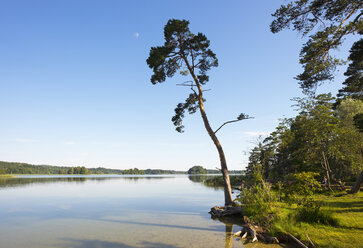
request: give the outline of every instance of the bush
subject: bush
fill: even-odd
[[[271,185],[267,183],[259,177],[254,177],[260,180],[255,182],[256,183],[247,188],[244,188],[236,200],[242,204],[244,210],[244,214],[254,221],[263,226],[268,227],[273,219],[277,210],[276,205],[276,197],[271,189]]]
[[[291,204],[295,203],[298,205],[303,205],[307,203],[312,201],[312,196],[313,198],[314,193],[319,192],[322,190],[319,182],[314,178],[320,174],[312,172],[300,172],[302,173],[289,174],[285,176],[285,180],[283,190],[285,197],[286,201]]]

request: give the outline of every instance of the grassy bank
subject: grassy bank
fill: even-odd
[[[9,174],[0,174],[0,178],[15,178],[16,176]]]
[[[313,176],[306,173],[296,174],[296,179],[291,185],[287,184],[282,189],[276,185],[272,188],[270,184],[260,180],[256,182],[249,187],[243,187],[241,194],[237,198],[235,203],[242,206],[245,215],[260,226],[264,227],[269,231],[272,236],[277,236],[283,242],[289,233],[296,237],[310,247],[313,247],[309,244],[309,239],[318,247],[328,248],[333,247],[339,248],[350,247],[363,248],[363,192],[352,195],[342,191],[334,193],[322,192],[320,184],[316,182]],[[220,178],[212,178],[206,181],[213,185],[218,185]],[[312,186],[311,183],[316,183],[316,193]],[[236,176],[236,183],[243,179]],[[296,180],[303,179],[302,181]]]
[[[310,238],[317,247],[335,247],[339,248],[350,247],[363,247],[362,236],[363,238],[363,192],[355,195],[345,195],[341,196],[333,195],[329,196],[325,195],[320,195],[316,196],[316,200],[322,202],[321,212],[330,213],[338,222],[333,226],[314,223],[308,223],[296,220],[297,205],[290,206],[286,204],[280,204],[279,220],[275,221],[271,228],[274,234],[283,233],[290,233],[297,237],[305,243],[308,244],[308,239],[306,235]]]

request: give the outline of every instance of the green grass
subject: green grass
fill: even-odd
[[[317,247],[333,247],[340,248],[363,247],[363,192],[355,195],[344,195],[339,197],[332,195],[322,195],[316,196],[316,200],[324,203],[321,207],[323,218],[329,219],[331,217],[338,221],[333,225],[329,225],[296,221],[297,207],[293,205],[281,204],[281,209],[279,215],[279,219],[272,225],[272,231],[274,234],[283,233],[290,233],[298,238],[307,244],[306,233]]]

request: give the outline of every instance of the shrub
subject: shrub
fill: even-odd
[[[293,203],[297,203],[297,205],[303,205],[311,201],[312,201],[313,194],[322,190],[319,182],[314,178],[320,174],[312,172],[300,172],[302,173],[289,174],[285,176],[285,180],[283,190],[285,196],[286,201],[291,204]]]
[[[266,227],[270,225],[270,223],[273,219],[277,210],[276,205],[276,197],[271,189],[271,185],[267,183],[260,177],[256,175],[255,179],[257,179],[254,184],[247,188],[244,188],[236,200],[242,204],[244,210],[244,214],[257,223]]]

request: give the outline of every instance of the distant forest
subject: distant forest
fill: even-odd
[[[8,162],[0,161],[0,174],[52,174],[75,175],[100,174],[110,174],[133,175],[144,175],[167,174],[186,174],[186,171],[165,170],[157,169],[151,169],[141,170],[137,168],[121,170],[119,169],[109,169],[100,167],[96,168],[87,168],[83,166],[71,167],[67,167],[44,165],[35,165],[24,163],[12,162]],[[208,170],[208,174],[216,174],[221,173],[217,170]],[[232,171],[229,173],[241,173],[241,171]]]

